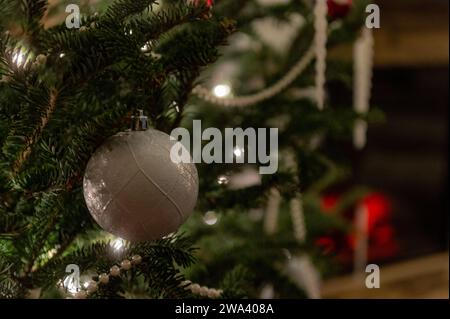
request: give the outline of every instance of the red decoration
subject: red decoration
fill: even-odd
[[[322,209],[324,212],[328,212],[332,210],[336,205],[340,196],[332,194],[331,195],[327,195],[322,198],[322,202],[321,203]]]
[[[328,12],[329,17],[333,18],[331,19],[336,19],[345,17],[349,12],[352,6],[352,0],[327,0]]]
[[[214,0],[206,0],[206,5],[208,8],[212,8],[213,4],[214,4]],[[199,5],[199,2],[202,0],[194,0],[195,5]]]
[[[375,230],[378,225],[389,223],[389,219],[391,214],[391,209],[390,204],[387,198],[379,193],[374,193],[367,196],[363,199],[362,204],[367,208],[368,214],[368,229],[369,233]]]
[[[389,199],[381,193],[371,193],[355,205],[364,205],[368,214],[368,261],[375,261],[394,256],[398,252],[398,247],[394,237],[394,229],[391,223],[391,205]],[[353,232],[348,234],[343,234],[335,233],[320,237],[316,240],[316,244],[321,247],[324,254],[335,254],[338,260],[345,264],[351,264],[355,248],[355,235]],[[339,196],[334,194],[323,196],[321,205],[322,209],[325,213],[332,213],[333,208],[335,208],[339,200]],[[355,208],[344,213],[349,222],[354,223],[354,214]]]

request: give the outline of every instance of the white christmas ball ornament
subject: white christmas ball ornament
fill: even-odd
[[[132,241],[144,241],[158,239],[176,231],[191,213],[197,201],[198,189],[198,177],[196,168],[193,163],[174,163],[170,157],[171,148],[178,142],[170,139],[169,135],[153,129],[142,131],[129,131],[120,133],[108,139],[92,156],[87,166],[83,184],[85,201],[90,212],[98,224],[105,230],[117,236]]]

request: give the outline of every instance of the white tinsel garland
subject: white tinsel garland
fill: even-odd
[[[315,34],[314,45],[315,43],[316,65],[315,64],[316,72],[316,100],[318,108],[321,110],[324,108],[325,102],[325,94],[326,72],[326,63],[327,51],[326,47],[327,43],[328,25],[327,17],[328,9],[326,0],[316,0],[314,11],[315,21],[314,19]]]
[[[374,50],[374,43],[372,30],[363,26],[362,34],[356,42],[354,46],[354,110],[361,115],[367,114],[369,110],[372,84],[372,74]],[[355,124],[353,138],[355,148],[362,149],[366,144],[367,123],[364,120],[358,119]]]

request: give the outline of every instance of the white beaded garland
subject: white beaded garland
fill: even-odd
[[[121,262],[121,267],[114,265],[110,268],[109,275],[105,273],[100,274],[97,281],[93,280],[89,281],[85,287],[85,290],[81,290],[73,294],[73,298],[78,299],[85,299],[91,294],[95,293],[98,289],[100,284],[104,285],[109,283],[109,276],[115,277],[120,276],[121,269],[125,270],[129,270],[134,265],[138,264],[142,261],[142,257],[139,255],[133,255],[130,260],[126,259]],[[180,286],[186,290],[190,290],[194,294],[198,295],[212,299],[218,298],[222,295],[223,291],[219,289],[209,288],[206,286],[201,286],[188,280],[180,282]]]
[[[192,293],[197,294],[199,294],[201,289],[200,285],[198,284],[191,284],[190,287],[190,291],[191,289]]]
[[[138,255],[133,255],[135,256],[132,256],[131,260],[132,264],[135,264],[136,265],[141,263],[142,261],[142,257]]]
[[[205,286],[202,286],[200,289],[200,295],[203,296],[207,296],[209,292],[209,288]]]
[[[328,27],[327,15],[328,9],[326,0],[316,0],[314,11],[315,21],[314,19],[315,34],[314,45],[315,43],[316,65],[315,64],[316,72],[316,98],[317,106],[321,111],[324,107],[325,99],[325,86],[326,78],[325,74],[326,70],[326,64],[327,48],[326,50]]]
[[[372,74],[374,50],[374,40],[372,32],[372,29],[364,27],[361,35],[354,45],[354,110],[359,114],[365,114],[369,111],[371,94],[372,80]],[[365,147],[367,140],[367,122],[361,119],[358,119],[355,124],[353,135],[354,144],[356,149],[360,150]]]
[[[268,199],[264,221],[264,230],[266,234],[271,235],[275,233],[277,229],[279,210],[280,205],[281,201],[281,196],[278,190],[274,186],[270,191]]]
[[[110,272],[109,272],[111,276],[116,277],[120,275],[120,268],[116,265],[115,265],[110,268]]]
[[[134,265],[140,264],[143,258],[139,255],[133,255],[131,258],[131,262],[129,259],[125,259],[119,264],[122,266],[113,265],[110,269],[109,274],[105,273],[98,275],[98,280],[90,280],[84,284],[85,289],[77,292],[73,294],[73,298],[78,299],[86,299],[88,295],[95,293],[98,289],[100,284],[105,285],[109,283],[109,277],[111,276],[115,277],[120,276],[121,270],[129,270]]]
[[[79,291],[74,294],[74,298],[77,299],[86,299],[87,297],[87,292],[83,290],[81,290]]]
[[[213,299],[218,297],[218,291],[214,289],[209,289],[209,291],[207,293],[208,298],[209,298]]]
[[[99,276],[99,282],[103,284],[105,284],[109,283],[109,278],[108,274],[104,273],[100,275]]]
[[[131,262],[128,260],[126,259],[122,261],[121,264],[121,268],[124,270],[129,270],[131,267]]]
[[[200,85],[196,86],[193,90],[192,93],[202,99],[213,104],[223,106],[228,106],[243,107],[253,105],[279,94],[287,88],[289,87],[307,67],[314,58],[314,47],[311,47],[306,51],[304,55],[285,76],[272,86],[254,94],[245,96],[229,98],[220,98],[211,93],[210,90]]]
[[[207,102],[220,106],[225,106],[244,107],[256,104],[271,98],[279,94],[290,86],[302,73],[312,61],[316,58],[316,86],[314,94],[314,98],[318,101],[319,109],[323,106],[325,96],[325,92],[323,86],[325,83],[326,59],[327,51],[326,52],[327,33],[323,32],[334,30],[339,28],[343,25],[337,21],[331,23],[328,28],[327,14],[328,10],[325,0],[319,0],[319,4],[316,3],[315,12],[317,21],[315,21],[316,32],[321,34],[316,34],[314,43],[303,55],[290,71],[285,74],[280,80],[273,85],[259,92],[250,95],[227,98],[217,97],[207,88],[201,85],[195,86],[191,93]],[[297,90],[296,94],[298,98],[311,98],[309,88]]]
[[[93,281],[90,281],[88,285],[86,290],[87,292],[87,293],[91,294],[97,291],[98,287],[98,286],[97,282]]]
[[[291,216],[294,228],[294,236],[297,240],[298,242],[302,243],[305,241],[306,237],[306,230],[304,218],[303,207],[302,199],[300,194],[298,194],[297,197],[291,199],[290,204],[290,208]]]
[[[200,285],[196,283],[192,283],[192,282],[188,280],[184,280],[186,281],[181,282],[180,286],[184,287],[185,290],[189,290],[194,294],[199,295],[203,297],[207,297],[212,299],[217,298],[219,298],[223,292],[224,291],[212,288],[209,288],[205,286],[200,286]]]

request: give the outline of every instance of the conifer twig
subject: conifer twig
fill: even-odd
[[[41,118],[40,122],[33,131],[33,133],[27,138],[26,147],[22,151],[16,160],[13,167],[13,176],[17,175],[23,165],[31,154],[31,147],[36,141],[42,133],[42,132],[47,125],[50,119],[56,108],[57,101],[58,95],[58,91],[55,89],[51,89],[50,94],[49,103],[46,109],[45,113]]]

